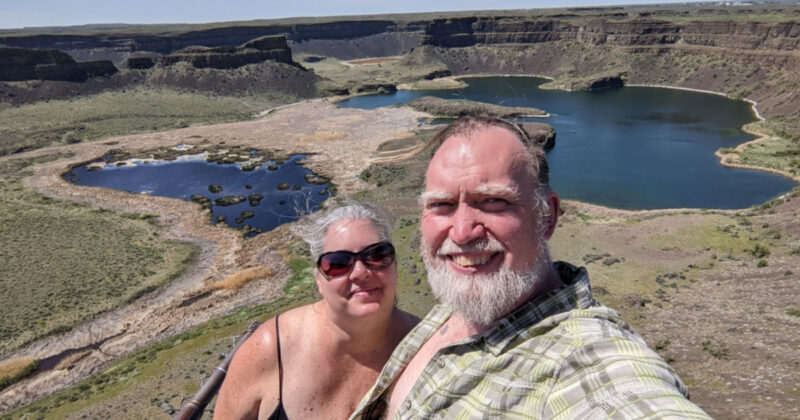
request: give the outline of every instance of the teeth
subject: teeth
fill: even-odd
[[[461,266],[466,267],[484,264],[490,259],[491,255],[485,255],[471,256],[460,255],[456,256],[453,256],[453,262]]]

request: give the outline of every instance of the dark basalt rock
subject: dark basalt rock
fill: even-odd
[[[543,149],[548,150],[555,146],[556,136],[556,130],[548,124],[536,122],[525,122],[520,124],[524,130],[528,133],[531,139],[542,146]]]
[[[290,184],[288,183],[282,183],[277,185],[277,189],[283,191],[283,190],[287,190],[290,188]]]
[[[383,94],[388,93],[393,93],[397,91],[396,85],[390,84],[366,84],[359,86],[355,89],[356,93],[374,92]]]
[[[127,57],[122,63],[122,67],[130,69],[141,70],[152,68],[156,64],[152,57]]]
[[[0,80],[7,81],[43,80],[59,81],[82,82],[90,78],[110,76],[118,71],[111,61],[105,60],[101,61],[75,62],[68,54],[55,50],[42,50],[23,48],[14,48],[0,47]]]
[[[250,205],[254,207],[259,205],[261,200],[263,199],[263,194],[252,194],[247,197],[248,200]]]
[[[246,200],[246,198],[241,196],[228,196],[224,197],[217,198],[214,202],[215,204],[221,206],[228,206],[237,204],[242,202]]]
[[[212,193],[216,193],[215,194],[220,192],[224,190],[223,189],[221,185],[217,184],[213,184],[208,186],[208,190]]]
[[[425,81],[426,80],[432,80],[438,78],[447,77],[452,75],[452,72],[449,70],[438,70],[430,73],[424,76]]]
[[[249,64],[260,63],[269,60],[293,65],[297,65],[292,59],[291,53],[284,35],[276,35],[274,36],[264,36],[250,41],[239,47],[233,46],[216,46],[212,47],[198,46],[189,46],[162,57],[156,57],[154,60],[157,65],[170,66],[180,62],[186,62],[197,68],[234,69]]]
[[[200,194],[194,194],[191,196],[191,200],[199,204],[200,204],[203,209],[207,209],[211,207],[211,201],[206,197]]]
[[[237,223],[241,223],[246,219],[254,217],[254,213],[251,211],[244,211],[240,213],[240,216],[235,219],[236,224]]]

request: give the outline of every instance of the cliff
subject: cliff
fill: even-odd
[[[3,64],[0,68],[0,80],[7,81],[43,80],[80,82],[92,77],[110,76],[118,71],[110,61],[77,62],[68,55],[59,51],[18,48],[8,48],[0,47],[0,60]]]
[[[683,24],[645,18],[618,20],[611,18],[594,18],[585,23],[551,19],[541,19],[505,16],[492,17],[474,17],[432,20],[420,43],[440,47],[463,47],[481,44],[525,44],[564,40],[575,40],[595,45],[603,44],[621,46],[680,44],[739,49],[793,51],[800,45],[800,22],[781,22],[775,23],[759,22],[711,21],[690,22]]]
[[[269,60],[292,65],[296,65],[292,59],[292,54],[283,35],[276,36],[265,36],[251,40],[239,47],[230,46],[208,47],[193,46],[185,48],[169,55],[152,59],[152,63],[164,66],[170,66],[180,62],[186,62],[197,68],[233,69],[249,64],[260,63]],[[126,61],[130,68],[148,68],[153,66],[145,59],[140,58]]]
[[[317,23],[247,25],[233,25],[193,31],[193,25],[179,26],[177,30],[166,33],[143,34],[138,31],[130,33],[119,31],[112,33],[84,34],[19,34],[0,36],[0,45],[13,47],[53,49],[66,52],[77,58],[88,55],[106,57],[116,62],[120,62],[133,52],[145,52],[151,55],[169,55],[187,47],[196,46],[214,47],[244,44],[254,39],[266,36],[284,35],[291,47],[300,46],[299,51],[308,45],[311,53],[322,47],[342,46],[342,40],[366,40],[361,47],[371,52],[392,50],[387,55],[396,55],[407,51],[416,45],[427,23],[423,21],[399,22],[388,20],[365,19],[361,20],[340,20]],[[352,43],[344,43],[344,54],[366,56],[358,53],[359,49],[353,47]]]

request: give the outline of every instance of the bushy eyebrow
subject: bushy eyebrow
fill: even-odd
[[[477,194],[484,196],[489,196],[500,197],[512,200],[518,200],[520,196],[519,189],[515,186],[511,186],[503,184],[481,184],[473,190]],[[432,202],[439,201],[448,201],[456,199],[452,194],[442,191],[428,191],[422,193],[419,198],[419,204],[423,207]]]
[[[482,184],[476,187],[475,192],[481,195],[490,196],[494,196],[512,199],[519,199],[520,195],[518,188],[515,186],[511,186],[503,184]]]
[[[427,191],[420,194],[419,201],[419,206],[425,207],[429,203],[433,201],[445,201],[453,199],[452,195],[446,192],[442,191]]]

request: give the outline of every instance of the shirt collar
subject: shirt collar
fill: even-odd
[[[487,350],[491,352],[496,356],[502,353],[509,344],[521,333],[531,326],[554,315],[560,314],[577,308],[581,309],[596,305],[596,303],[592,297],[589,283],[588,274],[583,266],[579,268],[565,262],[555,262],[554,268],[561,278],[562,285],[546,294],[532,299],[523,304],[501,319],[490,329],[474,337],[475,340],[483,340]],[[554,319],[541,325],[541,332],[532,331],[528,333],[537,335],[553,327],[558,324],[558,320]]]

